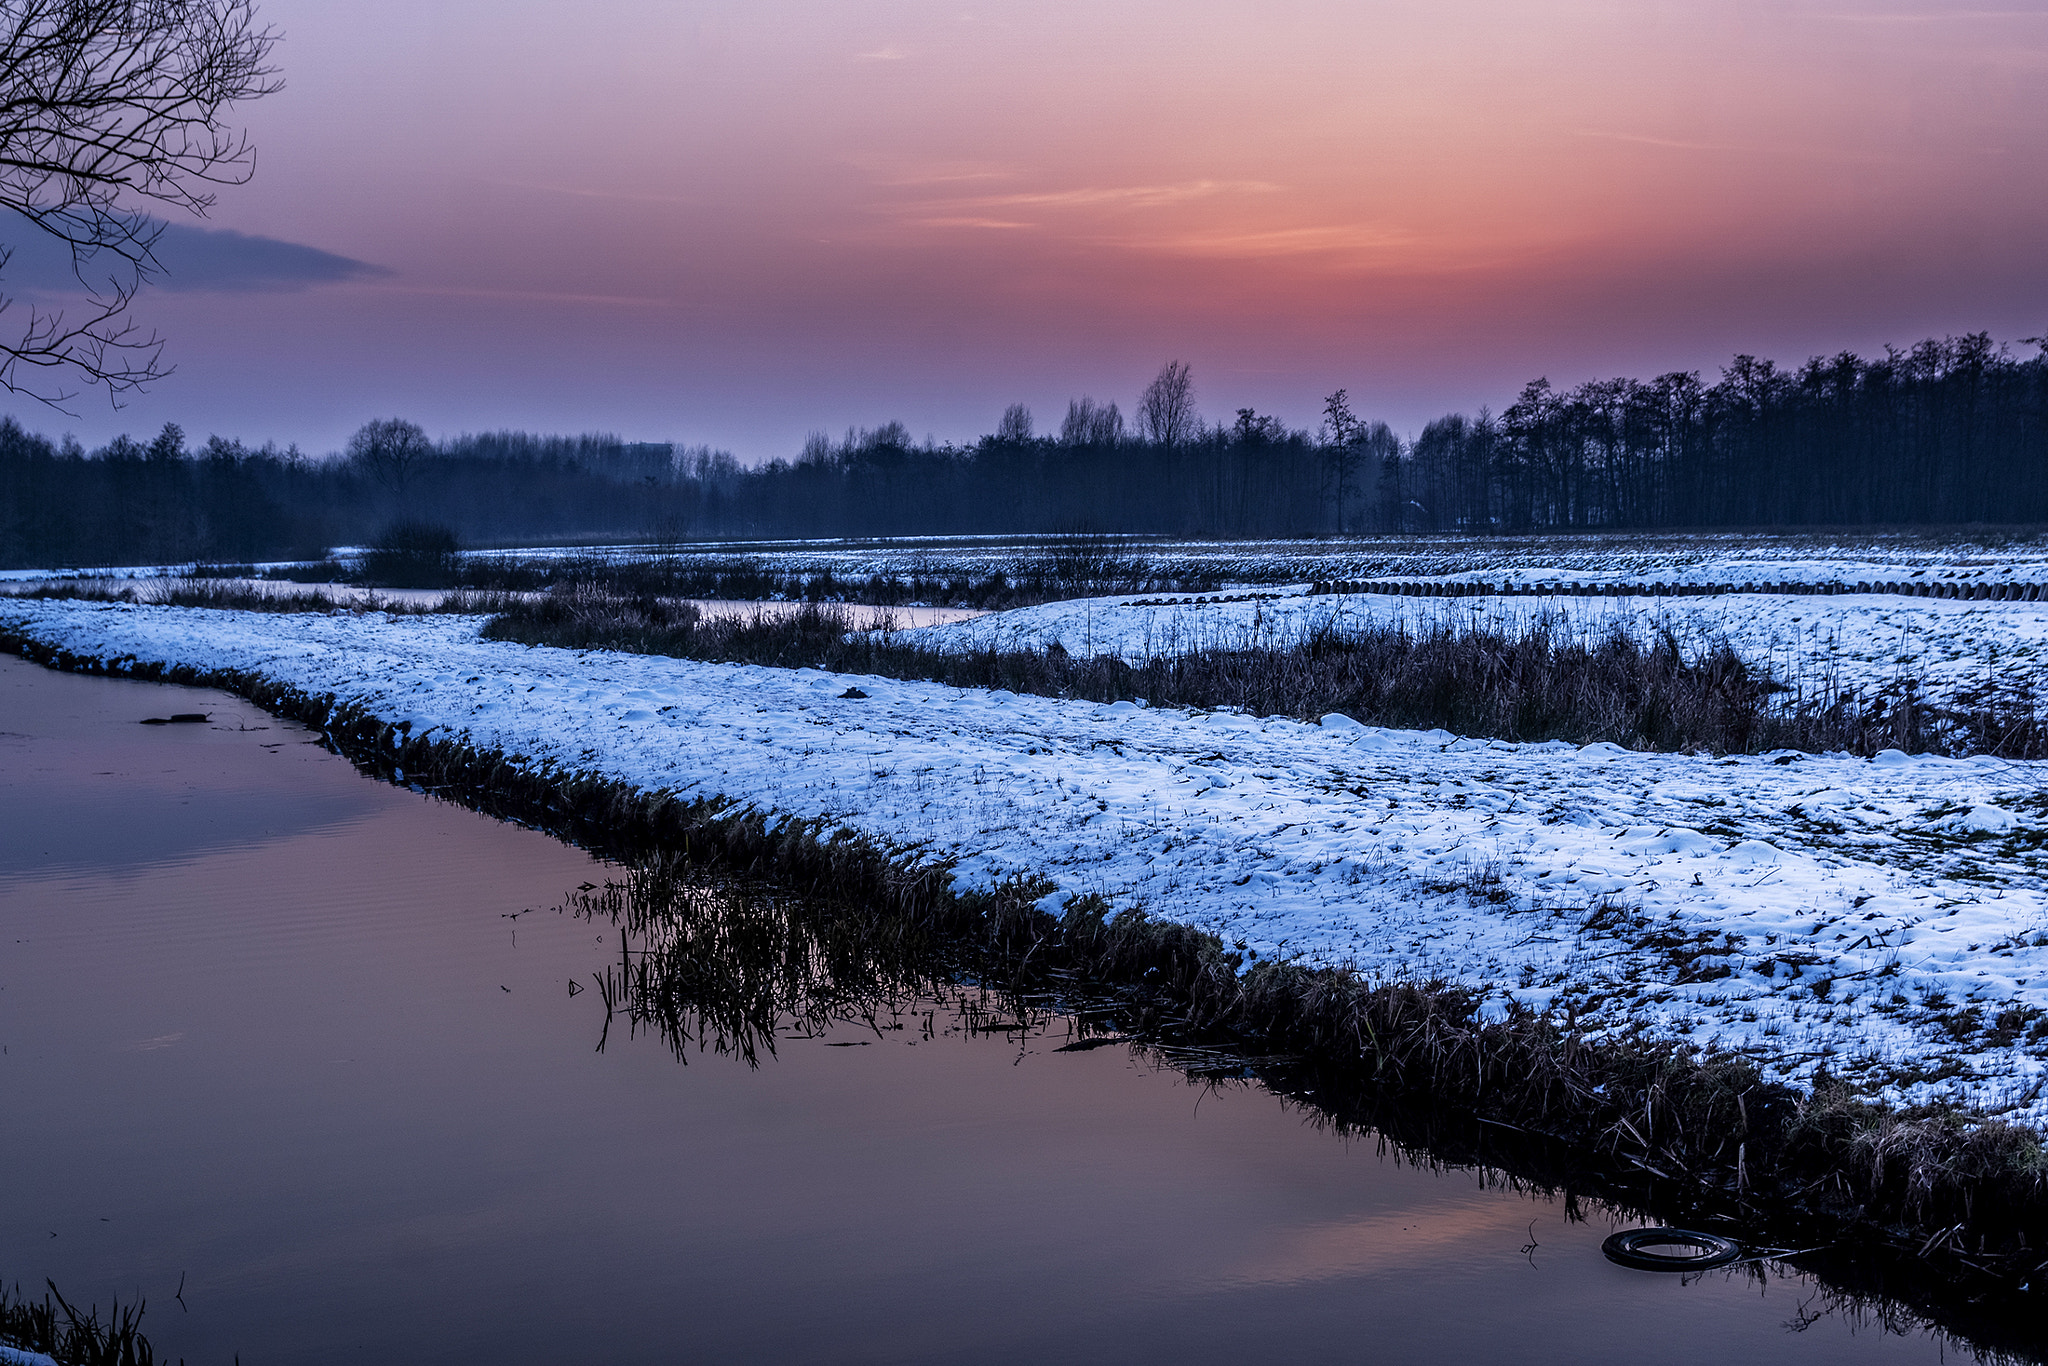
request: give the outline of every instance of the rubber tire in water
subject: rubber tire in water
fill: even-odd
[[[1741,1248],[1734,1241],[1718,1235],[1674,1228],[1645,1228],[1616,1232],[1602,1243],[1602,1254],[1617,1264],[1639,1270],[1679,1272],[1712,1268],[1736,1260],[1741,1254]],[[1699,1249],[1691,1255],[1672,1255],[1644,1250],[1649,1247],[1677,1245]]]

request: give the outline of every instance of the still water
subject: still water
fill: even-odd
[[[1054,1017],[1029,1034],[971,1032],[945,1001],[895,1001],[868,1023],[782,1027],[747,1060],[611,1023],[600,983],[620,955],[621,929],[589,908],[623,872],[545,836],[361,776],[307,732],[221,693],[64,675],[0,658],[0,1275],[34,1288],[48,1275],[73,1300],[144,1297],[158,1355],[200,1363],[1069,1362],[1443,1361],[1890,1362],[1968,1359],[1954,1344],[1835,1311],[1815,1283],[1777,1269],[1682,1278],[1624,1271],[1599,1256],[1608,1220],[1569,1221],[1563,1203],[1408,1164],[1256,1088],[1203,1086],[1122,1046],[1065,1051],[1072,1023]],[[209,724],[140,726],[141,718],[203,710]]]

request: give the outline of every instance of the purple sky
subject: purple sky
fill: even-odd
[[[1740,0],[1417,0],[1056,0],[1000,5],[879,0],[265,1],[288,89],[242,110],[260,151],[255,180],[223,194],[208,226],[318,250],[188,235],[182,277],[142,298],[137,317],[166,334],[177,373],[117,414],[87,395],[74,419],[10,399],[28,425],[96,441],[162,424],[329,451],[371,416],[406,415],[437,435],[507,426],[720,444],[749,460],[794,453],[806,432],[901,419],[920,437],[971,438],[1020,400],[1048,427],[1080,393],[1126,405],[1166,358],[1189,360],[1208,417],[1249,405],[1309,426],[1333,387],[1406,432],[1442,411],[1505,404],[1524,380],[1716,368],[1738,349],[1785,359],[1981,328],[2010,341],[2048,331],[2048,6]]]

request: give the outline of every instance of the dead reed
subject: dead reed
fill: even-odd
[[[24,1297],[18,1284],[11,1293],[0,1284],[0,1343],[50,1356],[63,1366],[155,1366],[154,1350],[139,1328],[145,1305],[140,1300],[132,1305],[110,1304],[108,1322],[101,1324],[95,1304],[82,1313],[58,1292],[53,1282],[46,1281],[46,1294],[40,1302]]]
[[[337,599],[318,588],[288,592],[269,592],[249,584],[202,576],[131,579],[78,579],[44,583],[12,595],[27,599],[116,602],[128,602],[147,605],[290,613],[382,609],[391,605],[380,601]]]
[[[752,556],[608,555],[597,553],[541,559],[477,555],[455,562],[433,585],[493,592],[523,592],[585,588],[628,599],[655,597],[729,601],[814,602],[877,606],[922,605],[992,611],[1086,597],[1138,593],[1211,592],[1221,581],[1216,570],[1157,564],[1135,544],[1114,536],[1076,534],[1051,538],[1007,569],[974,573],[915,563],[904,572],[841,575],[828,568],[808,571],[778,569]],[[366,582],[383,582],[366,559],[363,569]]]

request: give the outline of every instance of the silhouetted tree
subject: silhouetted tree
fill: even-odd
[[[1032,439],[1033,431],[1032,415],[1028,407],[1022,404],[1013,404],[1005,409],[996,433],[998,440],[1016,443],[1026,442]]]
[[[136,292],[158,269],[153,248],[163,228],[136,201],[163,203],[203,215],[214,201],[214,186],[245,182],[254,167],[250,144],[224,122],[229,106],[281,88],[267,60],[277,38],[256,23],[253,0],[0,0],[0,205],[68,246],[84,300],[77,314],[31,308],[17,340],[0,344],[0,385],[58,407],[73,396],[60,386],[68,375],[117,396],[165,375],[160,338],[140,332],[126,314]],[[12,252],[0,247],[0,267]]]
[[[417,424],[397,418],[371,420],[350,437],[346,452],[348,460],[377,483],[401,499],[424,462],[434,455],[433,444]]]
[[[1364,426],[1351,411],[1347,389],[1340,388],[1326,398],[1322,430],[1335,496],[1336,530],[1343,535],[1349,528],[1346,513],[1356,479],[1361,452],[1359,441]]]
[[[1112,446],[1122,439],[1124,434],[1124,418],[1115,402],[1098,405],[1091,397],[1084,396],[1071,402],[1062,424],[1060,442],[1067,446]]]
[[[1178,360],[1167,363],[1141,396],[1137,411],[1139,425],[1146,438],[1157,444],[1170,447],[1184,445],[1199,432],[1200,422],[1196,409],[1190,367]]]

